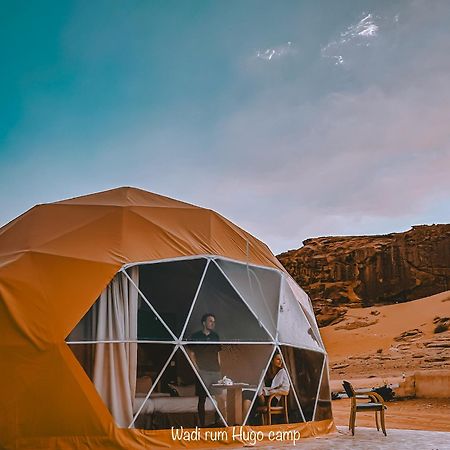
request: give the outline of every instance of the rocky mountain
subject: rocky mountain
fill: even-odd
[[[450,289],[450,224],[412,226],[411,230],[405,232],[371,236],[322,237],[304,240],[303,247],[277,255],[280,261],[294,278],[311,297],[321,326],[335,322],[344,316],[347,307],[358,306],[366,306],[404,302],[432,295]]]

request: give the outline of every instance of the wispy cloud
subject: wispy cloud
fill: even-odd
[[[345,30],[341,32],[338,38],[332,40],[321,48],[321,54],[323,58],[331,59],[335,65],[342,65],[346,63],[346,59],[345,54],[354,47],[369,47],[372,43],[372,41],[378,37],[380,33],[380,24],[382,20],[381,16],[376,16],[372,13],[363,13],[357,22],[349,25]],[[396,15],[393,21],[398,22],[398,15]]]
[[[270,47],[265,49],[261,49],[257,50],[256,54],[256,58],[266,61],[271,61],[275,59],[280,58],[289,54],[295,53],[295,50],[293,46],[292,42],[289,41],[281,45],[274,47]]]

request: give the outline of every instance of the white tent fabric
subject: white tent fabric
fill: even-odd
[[[319,350],[321,349],[320,341],[316,337],[314,332],[301,307],[288,284],[284,278],[282,293],[280,300],[280,307],[278,327],[279,333],[279,342],[282,343],[300,346],[304,346],[308,348]]]
[[[315,317],[314,312],[311,301],[307,294],[301,288],[290,276],[286,276],[285,278],[291,289],[294,296],[301,306],[301,308],[307,320],[313,331],[316,338],[320,343],[323,350],[325,348],[321,337]]]

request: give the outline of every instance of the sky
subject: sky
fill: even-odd
[[[304,239],[324,235],[378,234],[408,230],[412,224],[450,223],[450,7],[448,1],[282,0],[188,0],[0,1],[0,226],[35,205],[122,186],[133,186],[216,210],[267,243],[274,253],[300,247]]]

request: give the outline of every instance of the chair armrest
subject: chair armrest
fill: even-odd
[[[383,404],[386,407],[384,404],[385,403],[383,397],[379,394],[375,392],[370,392],[372,393],[368,393],[368,395],[374,402]]]
[[[374,403],[378,403],[382,404],[385,409],[388,407],[385,404],[383,397],[379,394],[375,392],[371,392],[364,395],[357,395],[356,394],[355,399],[363,399],[370,400],[370,402]]]
[[[289,395],[289,391],[286,391],[280,390],[276,392],[275,395],[278,396],[287,396]]]

